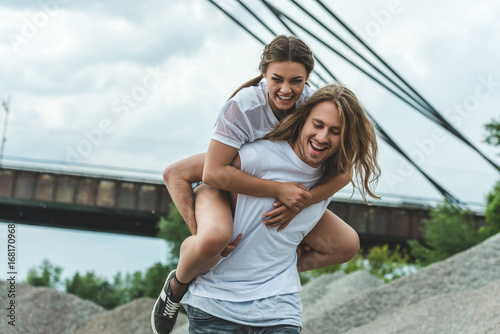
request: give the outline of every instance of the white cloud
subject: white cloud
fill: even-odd
[[[6,155],[32,154],[57,159],[65,159],[69,147],[75,149],[106,120],[112,128],[84,159],[88,162],[142,168],[146,165],[159,171],[169,163],[206,149],[217,113],[230,94],[242,83],[258,74],[257,69],[262,46],[205,0],[165,1],[154,0],[138,3],[68,1],[50,10],[45,9],[56,0],[36,3],[23,1],[3,3],[0,12],[5,19],[0,24],[1,34],[29,32],[29,22],[39,25],[26,44],[21,44],[22,55],[16,54],[7,38],[0,45],[0,61],[8,66],[0,79],[1,98],[12,95],[12,113]],[[364,2],[360,4],[329,2],[329,6],[346,22],[363,36],[369,44],[450,120],[454,118],[454,106],[463,103],[475,90],[481,77],[500,81],[500,74],[496,64],[500,52],[498,36],[492,33],[500,8],[496,1],[456,2],[450,0],[437,3],[402,1],[396,10],[393,1]],[[429,137],[436,126],[347,64],[301,33],[340,79],[355,91],[373,116],[409,154],[419,149],[415,142]],[[437,176],[442,169],[458,167],[463,179],[475,180],[472,173],[479,168],[493,177],[495,172],[476,155],[451,137],[424,160],[422,167]],[[484,122],[490,121],[499,102],[500,88],[495,90],[472,111],[462,115],[458,128],[493,159],[495,151],[481,142]],[[492,185],[484,177],[459,189],[456,182],[445,186],[465,194],[470,186],[483,190]],[[153,89],[144,89],[149,69],[159,69],[165,74]],[[257,26],[240,7],[229,1],[228,9]],[[260,4],[248,2],[249,6],[270,17],[268,11]],[[33,150],[39,143],[44,143],[44,150]],[[390,160],[386,163],[381,155],[381,163],[391,166]],[[471,168],[469,160],[479,161]],[[460,155],[454,153],[457,149],[465,151]],[[313,4],[309,1],[301,1],[306,6]],[[269,40],[268,33],[258,29]],[[407,192],[418,192],[409,186]],[[302,19],[312,27],[310,20]],[[297,11],[288,6],[290,13]]]

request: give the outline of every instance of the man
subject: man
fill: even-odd
[[[299,257],[296,251],[303,239],[314,227],[325,211],[331,198],[307,207],[295,217],[285,229],[278,232],[277,227],[269,228],[262,222],[262,214],[273,208],[274,198],[263,198],[231,193],[234,215],[233,239],[241,233],[244,237],[229,257],[221,259],[212,269],[196,278],[182,300],[190,320],[190,333],[299,333],[302,325],[301,313],[302,307],[299,296],[301,286],[297,268],[315,267],[306,263],[317,261],[316,252],[306,252]],[[367,190],[369,183],[378,177],[378,167],[376,163],[376,141],[374,129],[352,92],[340,86],[332,85],[321,88],[300,108],[281,122],[276,128],[262,140],[242,146],[233,165],[252,176],[283,182],[298,182],[309,189],[324,178],[346,173],[353,179],[352,171],[361,174],[354,179],[361,180],[360,188]],[[196,207],[206,205],[197,202]]]

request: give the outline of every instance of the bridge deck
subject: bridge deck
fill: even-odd
[[[165,186],[159,182],[117,179],[87,175],[72,175],[53,172],[9,169],[2,168],[0,172],[0,220],[47,226],[147,236],[156,236],[158,219],[168,213],[171,199]],[[422,222],[429,217],[430,207],[419,207],[386,205],[368,205],[355,201],[333,201],[328,207],[357,231],[364,246],[375,243],[402,243],[408,239],[420,239]],[[484,215],[475,215],[479,225],[484,224]]]

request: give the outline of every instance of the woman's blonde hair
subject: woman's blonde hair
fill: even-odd
[[[377,156],[378,148],[375,130],[370,120],[364,111],[353,92],[345,87],[334,84],[319,89],[301,106],[293,113],[289,115],[280,122],[273,131],[266,135],[263,139],[288,141],[292,146],[300,137],[300,133],[313,108],[320,103],[327,101],[335,104],[339,112],[341,127],[339,149],[323,163],[324,172],[323,179],[339,175],[344,175],[348,177],[353,186],[359,190],[363,198],[367,203],[367,194],[373,198],[380,199],[374,193],[371,187],[375,188],[380,174],[380,169],[377,162]]]
[[[262,54],[259,66],[260,75],[248,81],[241,86],[231,95],[230,99],[236,95],[241,89],[252,86],[256,86],[263,78],[262,73],[266,73],[268,65],[273,62],[279,62],[290,61],[300,63],[304,65],[306,70],[307,76],[308,78],[314,67],[314,60],[313,55],[309,47],[305,43],[295,36],[291,36],[279,35],[273,39],[270,43],[266,45]]]

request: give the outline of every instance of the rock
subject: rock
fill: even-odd
[[[392,334],[401,333],[410,334],[433,333],[437,334],[446,333],[463,333],[471,334],[496,333],[500,333],[500,279],[479,289],[441,294],[428,298],[381,316],[366,325],[349,330],[348,334],[360,334],[369,333]]]
[[[91,302],[82,300],[74,295],[64,293],[53,289],[42,287],[35,287],[25,284],[16,284],[16,294],[15,298],[16,312],[15,328],[7,323],[6,310],[10,301],[7,295],[8,288],[8,282],[4,281],[0,281],[0,304],[3,311],[0,323],[0,333],[9,333],[64,334],[69,334],[74,333],[77,328],[84,325],[88,320],[94,316],[106,312],[103,308]]]
[[[350,299],[365,290],[370,289],[383,284],[382,281],[363,270],[359,270],[348,275],[335,273],[323,275],[305,286],[301,294],[301,298],[304,306],[303,317],[303,322],[307,323],[316,319],[320,319],[325,316],[330,312],[334,312],[336,307]]]
[[[413,274],[385,284],[365,271],[358,271],[347,275],[340,273],[322,276],[306,284],[301,294],[304,307],[304,334],[344,333],[355,334],[365,333],[404,334],[436,333],[443,334],[500,333],[500,233],[472,248],[448,259],[424,268]],[[0,323],[0,333],[14,334],[89,334],[93,333],[126,334],[152,333],[150,326],[150,314],[155,299],[141,298],[110,311],[72,295],[48,288],[37,288],[24,284],[16,284],[16,327],[9,326],[6,315]],[[10,284],[3,280],[0,284],[0,301],[2,309],[6,311],[10,301],[7,295]],[[187,316],[180,312],[174,334],[188,334]]]
[[[473,325],[466,321],[461,327],[454,323],[446,322],[442,325],[449,329],[445,331],[439,330],[435,331],[422,316],[426,311],[426,307],[432,304],[436,321],[451,320],[447,315],[446,303],[442,302],[435,304],[438,300],[454,300],[464,304],[470,303],[465,297],[483,294],[483,300],[469,309],[470,317],[479,317],[483,314],[488,314],[488,319],[493,319],[495,315],[500,320],[500,307],[492,311],[484,305],[498,305],[499,296],[488,293],[484,294],[488,290],[483,288],[492,284],[491,288],[495,287],[495,283],[500,279],[500,234],[492,237],[481,244],[448,259],[428,266],[411,275],[399,279],[387,284],[362,292],[331,310],[304,323],[303,333],[307,334],[326,333],[343,333],[355,328],[363,326],[376,321],[378,333],[396,333],[394,326],[394,314],[403,315],[404,310],[411,310],[404,313],[403,323],[413,323],[416,328],[415,333],[469,333],[466,329]],[[491,326],[499,324],[497,319]]]

